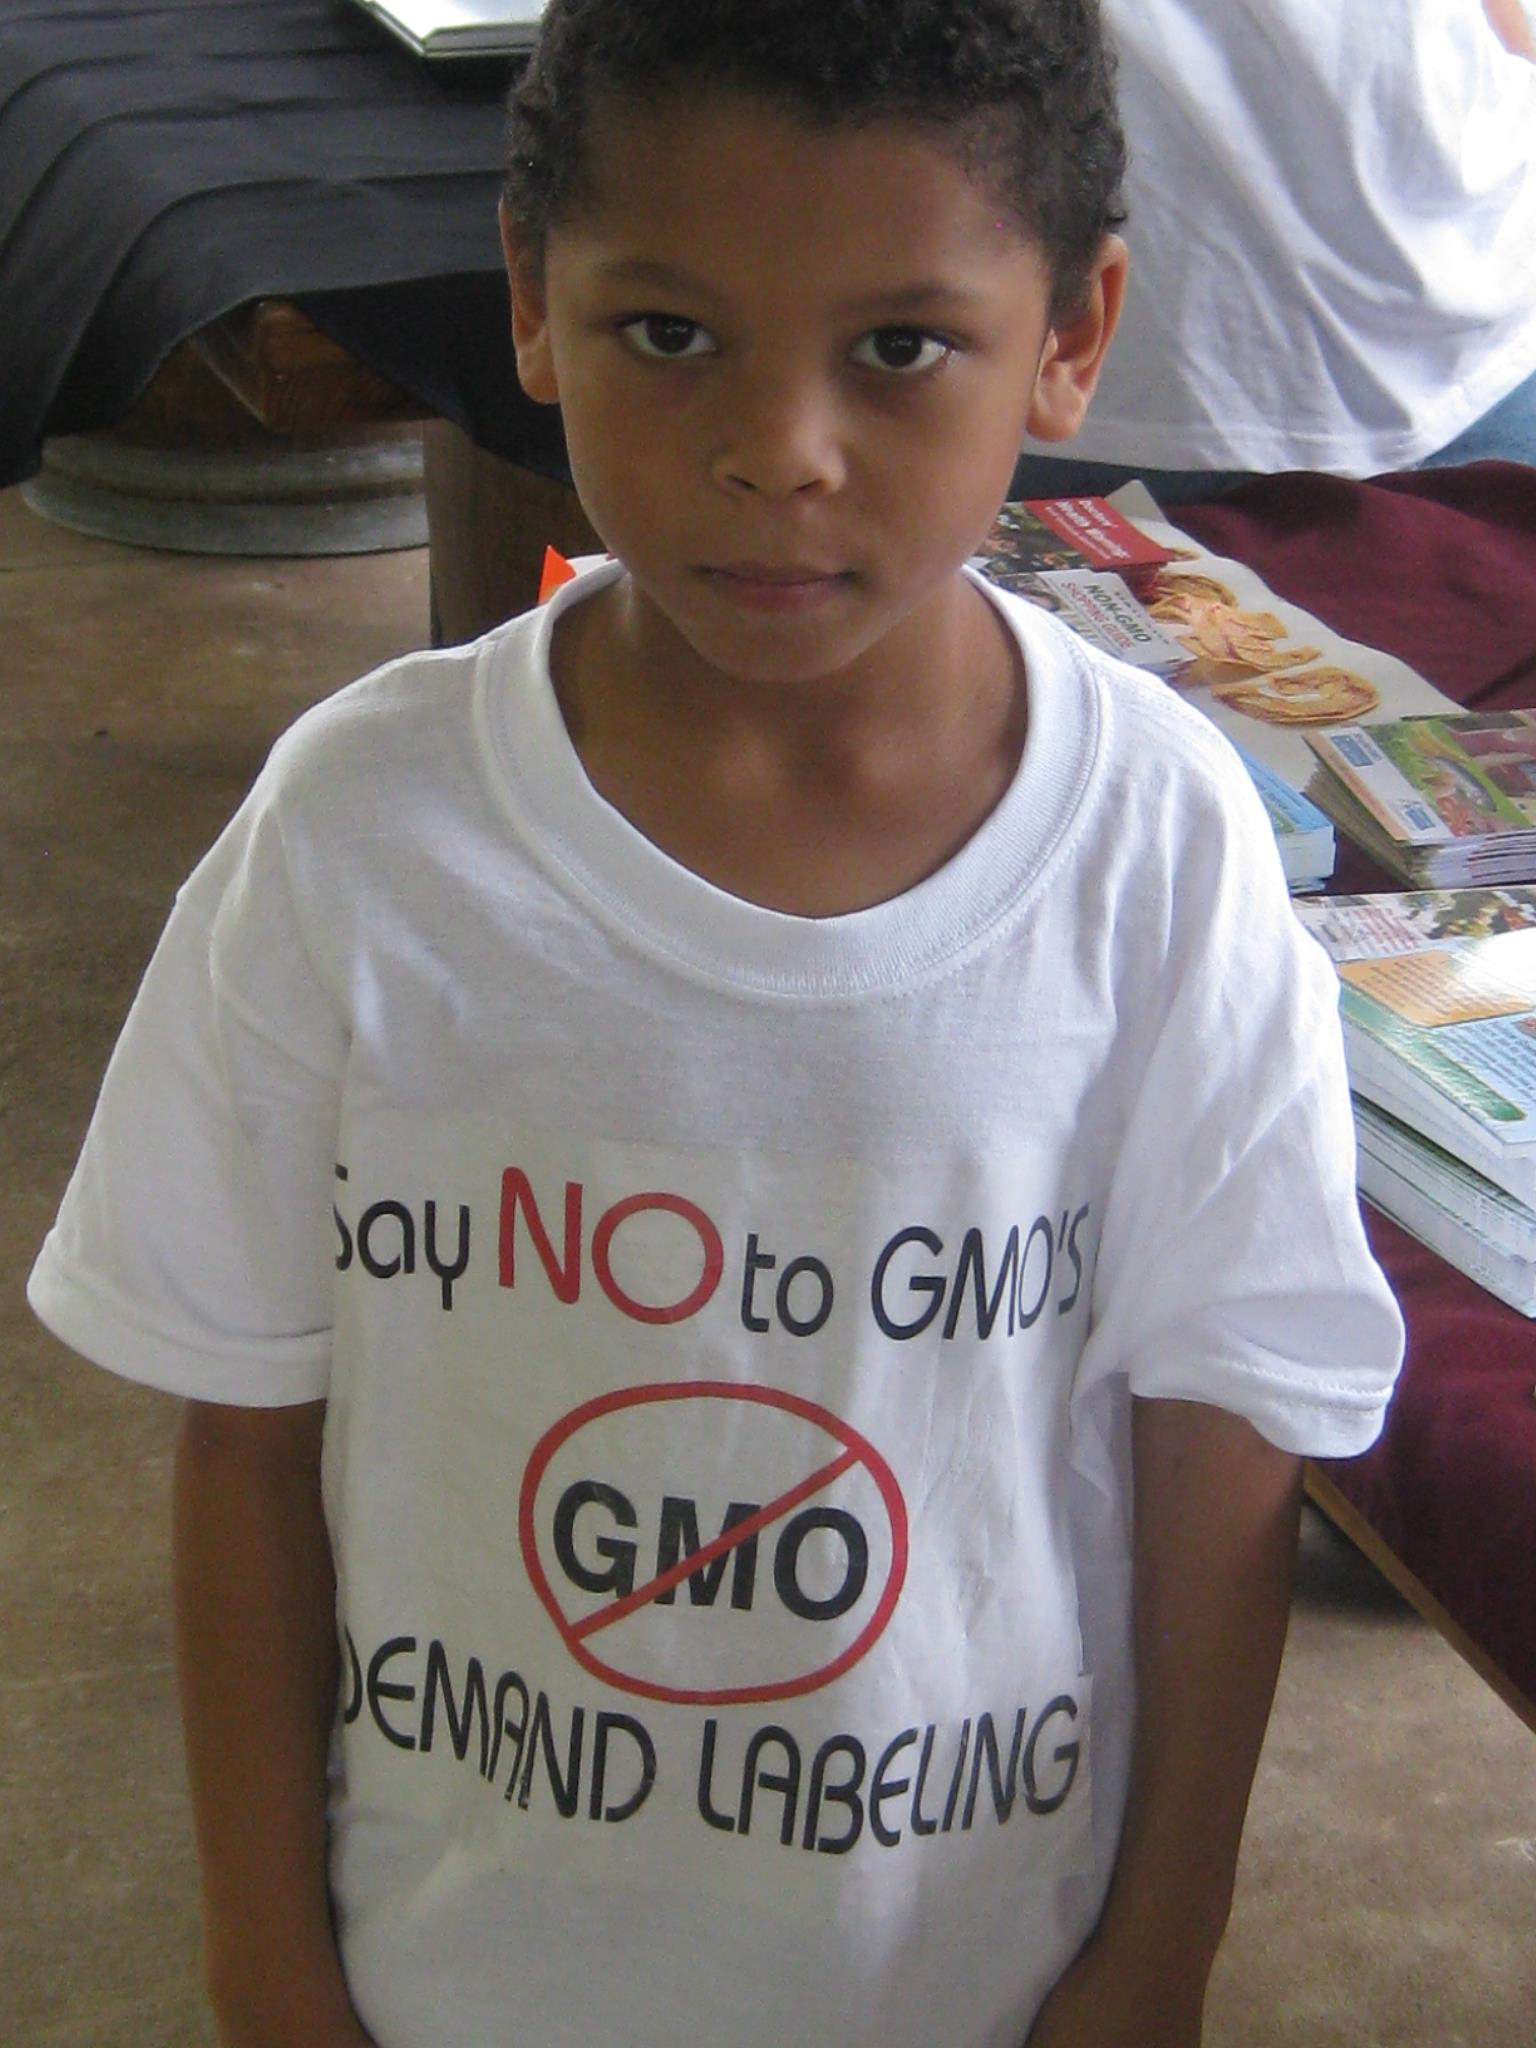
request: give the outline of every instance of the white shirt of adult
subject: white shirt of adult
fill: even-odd
[[[1340,6],[1337,0],[1104,0],[1120,59],[1120,98],[1131,154],[1126,188],[1132,265],[1124,316],[1090,418],[1069,452],[1073,457],[1160,468],[1274,471],[1299,467],[1358,477],[1413,465],[1446,445],[1536,370],[1536,66],[1505,50],[1476,0],[1374,0],[1370,6]]]

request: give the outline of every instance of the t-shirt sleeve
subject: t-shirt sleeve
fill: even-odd
[[[1107,1376],[1122,1375],[1135,1395],[1201,1401],[1239,1413],[1277,1446],[1311,1456],[1350,1456],[1368,1447],[1379,1432],[1402,1356],[1402,1318],[1364,1237],[1356,1188],[1354,1136],[1333,967],[1291,911],[1267,818],[1244,781],[1224,792],[1214,817],[1201,818],[1195,853],[1176,870],[1171,888],[1161,1015],[1148,1021],[1148,1055],[1138,1074],[1104,1220],[1095,1285],[1095,1326],[1079,1372],[1078,1397]]]
[[[348,1038],[337,1005],[322,983],[291,890],[280,822],[261,784],[183,888],[146,974],[108,1068],[79,1161],[28,1285],[33,1308],[62,1341],[108,1369],[178,1395],[256,1406],[277,1406],[324,1397],[328,1381],[333,1263],[331,1207],[340,1086]]]

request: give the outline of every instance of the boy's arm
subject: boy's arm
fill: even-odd
[[[1104,1911],[1094,1935],[1042,2007],[1027,2048],[1197,2048],[1206,1983],[1229,1914],[1243,1822],[1274,1691],[1288,1620],[1300,1505],[1300,1459],[1274,1448],[1241,1418],[1194,1402],[1137,1399],[1133,1402],[1135,1659],[1138,1691],[1137,1726],[1124,1830]]]
[[[176,1621],[183,1719],[203,1886],[207,1981],[223,2039],[233,2048],[367,2048],[368,2038],[352,2009],[332,1932],[326,1854],[326,1763],[338,1684],[333,1571],[321,1504],[319,1469],[324,1403],[261,1410],[188,1402],[177,1447],[174,1522]]]

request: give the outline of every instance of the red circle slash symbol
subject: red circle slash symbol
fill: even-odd
[[[888,1624],[902,1589],[908,1557],[908,1524],[904,1501],[890,1466],[863,1435],[822,1406],[782,1390],[718,1381],[696,1381],[627,1388],[585,1402],[548,1429],[535,1446],[524,1473],[519,1502],[519,1542],[529,1579],[574,1659],[591,1675],[627,1693],[674,1703],[714,1706],[797,1697],[829,1685],[864,1657]],[[594,1611],[572,1619],[561,1605],[541,1557],[536,1509],[540,1485],[554,1457],[581,1432],[606,1417],[659,1403],[741,1403],[813,1426],[838,1446],[835,1453],[747,1516],[730,1522],[718,1535]],[[672,1594],[674,1589],[786,1518],[848,1474],[871,1483],[885,1514],[889,1538],[889,1566],[875,1602],[854,1636],[829,1659],[794,1675],[730,1684],[692,1684],[624,1670],[598,1656],[591,1644],[606,1630]]]

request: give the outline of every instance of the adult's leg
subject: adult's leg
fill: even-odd
[[[1504,460],[1536,466],[1536,373],[1439,451],[1426,458],[1416,467],[1427,468],[1458,465],[1480,460]]]

